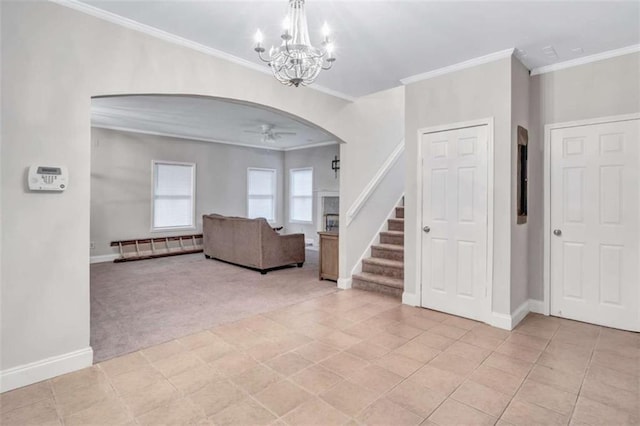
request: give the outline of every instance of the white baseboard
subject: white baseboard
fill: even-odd
[[[526,300],[511,314],[511,329],[515,328],[526,316],[530,311],[530,300]]]
[[[350,278],[339,278],[337,282],[337,287],[344,290],[352,288],[352,278],[348,277]]]
[[[507,330],[512,330],[511,323],[512,325],[512,319],[511,315],[496,312],[492,312],[488,322],[489,325],[499,328]]]
[[[93,364],[93,351],[91,346],[83,349],[52,357],[4,370],[0,371],[0,392],[4,392],[55,377],[64,374],[89,367]]]
[[[529,299],[529,311],[535,313],[547,315],[546,312],[545,305],[544,301],[533,299]]]
[[[418,294],[413,293],[403,292],[402,297],[402,303],[411,306],[420,306],[420,301],[417,295]]]
[[[117,254],[109,254],[107,255],[103,255],[91,256],[90,259],[90,264],[99,263],[112,262],[120,256]]]

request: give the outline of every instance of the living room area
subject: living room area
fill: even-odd
[[[91,341],[95,363],[261,313],[338,291],[335,282],[319,279],[319,232],[337,233],[339,218],[339,144],[333,135],[301,119],[262,106],[206,97],[184,96],[135,95],[93,98],[91,113],[91,263],[90,276]]]

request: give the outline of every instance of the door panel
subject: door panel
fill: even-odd
[[[422,227],[429,227],[429,232],[422,232],[422,306],[476,319],[483,319],[486,308],[487,236],[487,125],[426,134],[421,137],[423,190],[422,197]]]
[[[640,237],[639,185],[638,180],[640,119],[610,123],[573,127],[551,130],[551,229],[555,231],[550,237],[551,314],[613,327],[634,330],[640,330],[639,302],[640,272],[640,252],[638,248]]]

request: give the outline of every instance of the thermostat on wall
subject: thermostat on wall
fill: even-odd
[[[29,167],[28,180],[28,185],[30,190],[35,191],[64,191],[68,184],[68,172],[66,167],[62,166],[43,166],[33,165]]]

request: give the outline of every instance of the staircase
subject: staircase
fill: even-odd
[[[374,291],[400,297],[402,296],[404,285],[404,206],[395,207],[395,217],[387,220],[387,231],[380,232],[379,243],[371,246],[371,257],[362,260],[362,272],[352,276],[352,287],[364,290]]]

